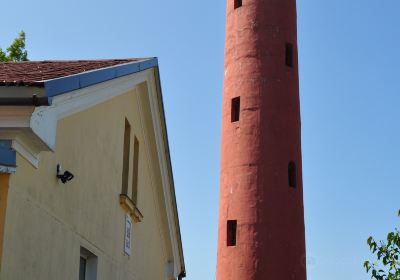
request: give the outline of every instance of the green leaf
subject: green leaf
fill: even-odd
[[[6,62],[8,61],[6,53],[0,48],[0,62]]]
[[[387,257],[384,257],[382,261],[382,263],[386,266],[388,264],[387,259]]]
[[[370,236],[367,241],[368,245],[370,245],[370,247],[373,240],[373,238],[374,237]]]
[[[400,233],[398,227],[394,231],[387,233],[387,242],[383,241],[376,242],[372,236],[368,238],[367,242],[372,253],[375,255],[376,263],[364,262],[364,267],[366,271],[371,277],[371,279],[380,280],[400,280],[400,261],[399,263],[400,255]],[[400,211],[398,212],[399,216],[400,216]]]
[[[19,37],[15,39],[11,45],[7,48],[8,56],[9,57],[7,57],[9,61],[26,61],[29,59],[27,58],[28,54],[25,48],[26,44],[25,46],[26,35],[24,31],[19,32]]]
[[[371,267],[369,261],[365,261],[364,264],[364,268],[365,268],[368,273]]]

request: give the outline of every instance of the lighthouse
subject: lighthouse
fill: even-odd
[[[302,174],[301,133],[298,67],[296,0],[228,0],[227,9],[222,130],[219,221],[218,238],[217,280],[306,280],[306,261]]]

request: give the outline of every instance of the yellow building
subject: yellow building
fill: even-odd
[[[0,64],[0,280],[7,280],[158,280],[182,279],[185,275],[185,269],[168,143],[158,70],[157,58],[144,59],[5,63]]]

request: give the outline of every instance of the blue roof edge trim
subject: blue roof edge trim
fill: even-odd
[[[139,72],[144,71],[151,68],[158,67],[158,58],[154,57],[154,58],[145,59],[140,61],[122,64],[96,70],[85,72],[78,74],[61,78],[50,80],[44,82],[45,94],[49,99],[49,105],[52,101],[52,97],[68,92],[91,86],[100,83],[121,77]]]
[[[0,140],[0,166],[15,167],[16,167],[16,152],[12,147],[12,141],[10,140]]]

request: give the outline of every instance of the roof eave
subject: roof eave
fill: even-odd
[[[158,59],[156,57],[124,64],[117,65],[109,67],[91,71],[85,72],[78,74],[51,80],[45,81],[44,82],[45,93],[47,97],[51,98],[62,94],[68,92],[91,86],[97,84],[117,78],[128,75],[143,71],[148,69],[153,68],[158,66]]]
[[[121,77],[144,71],[151,68],[158,67],[158,59],[154,57],[128,63],[122,64],[109,67],[98,69],[60,78],[37,82],[25,85],[0,85],[0,106],[46,106],[51,105],[53,97],[69,92],[77,90],[104,82]]]

